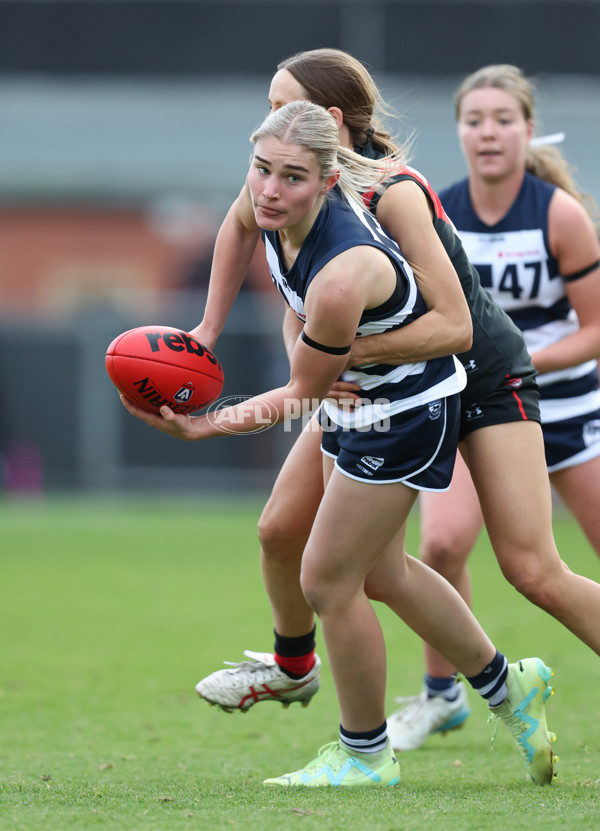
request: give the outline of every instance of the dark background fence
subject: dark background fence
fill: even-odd
[[[527,72],[598,73],[597,33],[600,29],[600,8],[596,0],[370,0],[11,0],[0,3],[0,71],[85,75],[223,76],[269,73],[282,56],[319,45],[342,48],[369,62],[376,71],[385,73],[460,74],[485,63],[506,62],[519,63]]]

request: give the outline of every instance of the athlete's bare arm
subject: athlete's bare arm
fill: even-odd
[[[408,363],[466,351],[470,348],[472,340],[472,327],[469,309],[457,274],[433,225],[432,210],[426,195],[416,183],[406,180],[391,185],[382,196],[377,207],[377,219],[397,242],[413,271],[429,312],[410,325],[394,332],[363,338],[355,342],[352,353],[352,363],[384,362],[390,364]]]
[[[600,243],[592,221],[583,206],[565,191],[557,189],[552,196],[549,209],[549,241],[551,250],[557,260],[560,274],[566,277],[587,270],[583,277],[566,281],[566,292],[571,305],[577,314],[579,329],[561,340],[533,353],[531,358],[540,374],[578,365],[600,355],[600,264],[590,270],[589,268],[600,261]]]
[[[219,411],[219,420],[215,419],[214,414],[195,416],[176,414],[167,406],[162,407],[159,414],[143,411],[122,395],[121,400],[128,411],[147,424],[175,438],[191,441],[235,433],[255,432],[281,422],[290,417],[298,417],[313,408],[315,402],[325,398],[336,377],[342,372],[346,362],[346,354],[333,354],[305,343],[302,338],[298,338],[293,353],[288,384],[252,398],[242,403]],[[373,268],[373,248],[364,246],[341,254],[329,261],[313,280],[306,294],[307,332],[312,341],[322,346],[337,348],[347,346],[352,342],[363,310],[370,305],[378,305],[378,295],[382,290],[390,292],[395,277],[390,261],[382,252],[376,252],[383,267],[379,272]]]
[[[206,305],[202,322],[190,332],[197,338],[210,349],[214,348],[247,273],[260,236],[260,229],[256,223],[248,190],[246,184],[229,210],[220,228],[215,244]]]

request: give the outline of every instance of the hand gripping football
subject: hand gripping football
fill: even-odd
[[[166,404],[176,413],[188,414],[206,407],[220,395],[224,381],[222,367],[215,355],[187,332],[172,327],[158,326],[143,326],[126,331],[115,338],[109,346],[105,358],[106,368],[113,383],[129,399],[144,410],[157,413],[160,407]]]

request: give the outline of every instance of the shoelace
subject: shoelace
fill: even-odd
[[[492,723],[494,727],[490,742],[490,749],[493,750],[494,748],[494,743],[497,735],[500,719],[498,715],[491,712],[487,720],[487,724]],[[519,745],[519,749],[523,752],[521,747]]]
[[[317,768],[323,765],[327,756],[333,755],[339,747],[338,741],[333,741],[321,747],[318,752],[317,757],[305,767],[305,770]]]
[[[500,721],[504,723],[511,733],[517,740],[517,745],[521,754],[527,762],[527,753],[519,740],[518,740],[522,732],[522,723],[520,719],[512,713],[510,718],[505,717],[503,720],[498,713],[490,713],[486,723],[493,723],[494,728],[490,743],[490,749],[494,750],[494,744],[497,734]]]
[[[395,702],[400,703],[406,702],[404,707],[394,715],[396,719],[401,720],[411,717],[422,709],[426,702],[427,698],[425,693],[422,693],[418,696],[402,698],[397,698]]]
[[[234,662],[224,661],[224,664],[236,668],[240,668],[248,670],[253,672],[264,669],[269,669],[270,667],[266,664],[256,661],[250,661]]]
[[[422,694],[415,696],[399,696],[394,699],[396,703],[404,706],[405,707],[412,703],[416,702],[418,700],[422,697]]]

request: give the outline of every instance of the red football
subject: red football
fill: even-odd
[[[156,413],[162,405],[168,405],[174,412],[187,414],[206,407],[220,395],[224,381],[222,367],[215,355],[187,332],[172,327],[158,326],[143,326],[126,331],[114,339],[108,348],[105,360],[107,371],[115,386],[128,398],[144,410]]]

